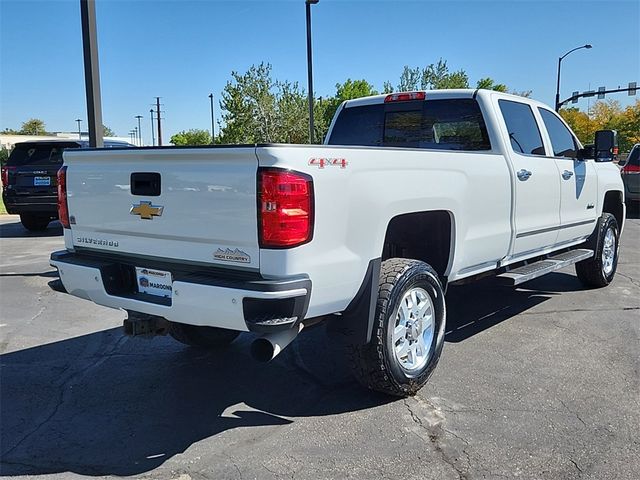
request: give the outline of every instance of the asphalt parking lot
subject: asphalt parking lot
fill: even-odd
[[[228,351],[212,353],[193,350],[163,336],[152,340],[123,337],[120,328],[124,314],[57,292],[57,273],[48,265],[49,252],[63,248],[60,226],[50,227],[43,236],[26,233],[14,216],[0,216],[0,474],[6,477],[126,476],[151,479],[294,478],[298,479],[349,478],[456,479],[497,478],[550,479],[637,479],[640,466],[640,221],[636,212],[627,222],[616,280],[605,290],[584,290],[569,269],[535,280],[518,289],[497,287],[490,281],[450,288],[448,296],[448,332],[443,357],[430,383],[415,397],[401,401],[365,391],[351,381],[339,343],[328,338],[322,326],[307,331],[269,365],[258,364],[248,355],[249,336],[241,336]]]

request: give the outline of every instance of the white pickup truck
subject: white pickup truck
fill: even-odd
[[[623,186],[618,168],[607,159],[613,143],[605,130],[596,138],[596,152],[585,150],[561,118],[547,106],[526,98],[485,90],[442,90],[373,96],[344,102],[336,114],[324,145],[265,145],[86,150],[66,151],[58,182],[60,219],[64,227],[65,249],[50,256],[68,293],[107,306],[128,311],[124,329],[130,334],[170,334],[181,342],[201,347],[220,347],[232,342],[241,331],[257,333],[251,349],[254,357],[269,361],[305,327],[331,318],[331,325],[347,335],[355,376],[367,387],[395,395],[412,395],[428,380],[444,348],[446,285],[494,274],[512,286],[574,263],[578,277],[587,287],[607,286],[616,272],[619,240],[625,216]]]

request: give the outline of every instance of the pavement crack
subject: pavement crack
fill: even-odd
[[[558,399],[558,400],[562,405],[567,412],[574,416],[581,422],[584,427],[588,428],[587,424],[584,421],[577,412],[570,409],[562,399]]]
[[[468,480],[471,466],[471,460],[466,448],[470,443],[444,426],[444,417],[435,414],[435,422],[424,421],[409,403],[409,399],[404,399],[403,402],[413,421],[420,429],[425,431],[430,442],[444,463],[450,466],[460,480]],[[446,438],[447,435],[461,441],[465,446],[457,449],[454,445],[450,445]],[[429,409],[437,413],[438,408],[429,402],[423,401]],[[459,466],[460,453],[464,456],[466,464],[466,468]],[[414,400],[417,404],[421,399],[414,397]]]
[[[577,462],[576,463],[573,459],[569,459],[569,460],[574,466],[578,471],[580,476],[582,475],[583,471],[580,466],[579,466]]]
[[[640,281],[629,275],[621,273],[619,271],[615,273],[619,274],[618,275],[623,277],[627,279],[634,285],[637,287],[640,287]]]

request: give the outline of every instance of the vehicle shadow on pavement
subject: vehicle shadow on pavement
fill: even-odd
[[[256,363],[248,354],[251,336],[242,334],[227,351],[211,353],[185,347],[169,338],[157,338],[152,341],[122,336],[120,328],[112,329],[6,354],[0,357],[0,424],[2,428],[0,462],[0,475],[13,476],[72,472],[87,475],[137,475],[152,470],[197,442],[231,429],[292,424],[297,417],[320,416],[371,408],[394,400],[361,388],[351,379],[337,347],[328,341],[323,328],[317,327],[301,335],[291,347],[268,365]],[[264,435],[263,429],[254,434]]]
[[[20,222],[8,223],[4,223],[0,224],[0,238],[6,238],[39,237],[37,238],[48,237],[63,236],[63,229],[60,223],[56,221],[50,223],[48,227],[44,231],[36,232],[32,232],[25,229]]]
[[[518,287],[499,286],[494,278],[489,278],[469,285],[455,286],[449,287],[446,297],[447,301],[447,328],[445,342],[460,342],[538,305],[563,292],[578,291],[585,289],[575,275],[562,272],[555,272],[526,283]]]
[[[626,205],[626,218],[629,219],[640,219],[640,203],[636,202],[636,203]]]

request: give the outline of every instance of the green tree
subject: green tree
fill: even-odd
[[[21,133],[17,130],[8,128],[5,128],[4,130],[0,132],[0,134],[11,135],[16,135]]]
[[[6,147],[2,146],[1,148],[0,146],[0,165],[4,166],[7,162],[10,152]]]
[[[560,109],[559,113],[571,127],[582,143],[593,143],[596,131],[606,129],[617,130],[619,147],[621,152],[628,152],[634,144],[640,142],[640,100],[636,100],[635,104],[622,109],[619,101],[613,100],[598,101],[593,104],[588,112],[584,112],[574,107]]]
[[[399,83],[396,89],[401,92],[404,91],[413,91],[419,89],[420,81],[422,73],[419,67],[413,68],[408,67],[410,66],[405,65],[401,74]]]
[[[173,145],[182,146],[206,145],[211,143],[211,135],[209,131],[200,129],[189,129],[191,130],[182,131],[175,134],[171,137],[170,141]]]
[[[103,136],[108,137],[115,137],[116,135],[114,131],[110,128],[107,126],[103,125]]]
[[[497,91],[502,92],[507,92],[508,90],[506,85],[502,84],[496,84],[494,80],[488,76],[477,81],[476,88],[481,89],[485,89]]]
[[[277,141],[275,128],[276,124],[276,97],[275,92],[276,84],[271,77],[271,64],[262,63],[258,66],[252,65],[244,75],[232,71],[232,80],[225,85],[220,103],[223,112],[222,116],[224,125],[220,139],[222,143],[246,143],[273,142]]]
[[[431,64],[423,69],[421,77],[421,89],[425,90],[436,89],[469,88],[469,82],[468,77],[465,71],[461,69],[454,72],[450,72],[446,61],[441,58],[436,64]]]
[[[33,118],[24,122],[19,133],[26,135],[46,135],[45,123],[40,119]]]

